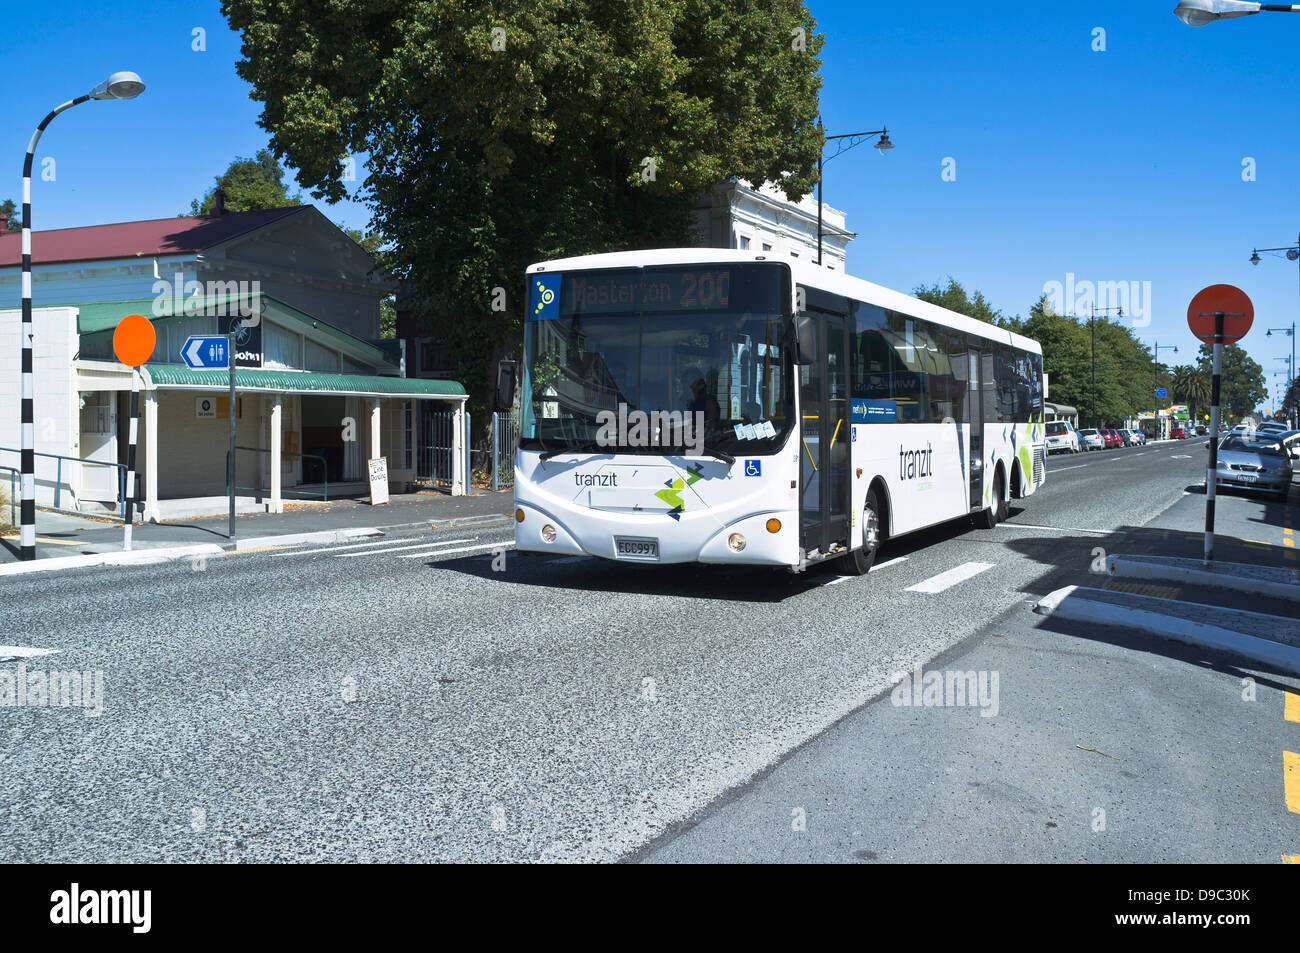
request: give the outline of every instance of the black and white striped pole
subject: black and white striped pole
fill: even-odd
[[[138,475],[136,465],[136,452],[138,436],[140,376],[139,368],[133,367],[131,373],[131,388],[128,457],[126,496],[125,500],[124,541],[123,550],[129,552],[132,548],[132,531],[136,504],[138,495],[137,490]]]
[[[21,281],[22,302],[21,311],[21,351],[20,536],[20,559],[35,560],[34,390],[33,385],[33,328],[31,282],[32,239],[31,234],[31,172],[36,148],[45,129],[56,116],[70,108],[93,99],[130,99],[138,95],[145,87],[137,74],[130,72],[117,72],[87,94],[68,101],[55,108],[41,121],[30,139],[24,162],[22,192]]]
[[[1238,342],[1248,331],[1253,321],[1253,304],[1244,292],[1232,285],[1218,284],[1204,288],[1194,296],[1188,308],[1187,318],[1190,330],[1201,341],[1212,345],[1212,384],[1209,450],[1206,477],[1206,508],[1204,542],[1204,563],[1207,568],[1212,564],[1214,552],[1214,533],[1219,441],[1222,360],[1224,345]]]

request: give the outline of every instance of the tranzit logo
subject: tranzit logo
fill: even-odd
[[[151,928],[151,890],[82,890],[75,881],[68,890],[56,890],[51,895],[50,921],[54,924],[76,925],[81,924],[128,924],[136,934],[148,933]]]

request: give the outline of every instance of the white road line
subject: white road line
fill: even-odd
[[[1060,468],[1049,468],[1048,473],[1057,473],[1089,466],[1087,463],[1073,466]]]
[[[1101,530],[1070,527],[1062,527],[1034,524],[1027,524],[1011,522],[1001,522],[994,528],[1010,528],[1023,529],[1044,530],[1067,533],[1080,533],[1098,535],[1122,534],[1126,531],[1112,530]]]
[[[21,658],[29,658],[55,654],[59,654],[60,650],[49,648],[34,648],[15,646],[8,646],[0,645],[0,662],[5,662]]]
[[[304,550],[298,550],[273,554],[278,557],[328,552],[336,552],[344,550],[372,547],[385,548],[402,544],[406,540],[399,538],[381,542],[372,539],[367,542],[333,546]],[[444,542],[451,543],[470,541],[475,538],[464,538],[466,539],[449,540]],[[432,543],[425,543],[424,545],[432,545]]]
[[[475,546],[465,547],[449,550],[444,550],[407,554],[400,557],[406,559],[419,558],[427,556],[435,556],[447,554],[468,552],[486,549],[512,549],[515,545],[513,541],[503,541],[491,543],[481,544]]]
[[[979,562],[968,562],[963,564],[908,588],[907,591],[935,594],[939,593],[993,567],[994,564]]]
[[[896,558],[880,563],[876,564],[871,568],[870,572],[875,572],[881,569],[907,561],[908,557],[896,557]]]
[[[443,541],[435,544],[427,541],[419,543],[388,547],[383,549],[369,550],[353,553],[346,553],[335,556],[332,558],[351,558],[385,554],[413,549],[426,549],[432,546],[448,545],[460,542],[466,542],[478,537],[474,538]]]

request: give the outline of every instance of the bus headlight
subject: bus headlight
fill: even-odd
[[[540,531],[540,535],[543,541],[547,543],[553,543],[556,537],[556,528],[550,524],[545,524]]]
[[[746,539],[742,534],[734,533],[728,537],[728,546],[735,552],[740,552],[746,547]]]
[[[775,518],[771,518],[766,521],[766,528],[769,533],[774,534],[778,533],[780,530],[782,525],[779,519]]]

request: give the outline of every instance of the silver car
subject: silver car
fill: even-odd
[[[1096,429],[1089,428],[1077,431],[1077,436],[1081,447],[1085,450],[1101,450],[1105,449],[1105,440]]]
[[[1275,435],[1248,432],[1228,434],[1219,444],[1216,486],[1232,487],[1271,494],[1283,501],[1287,498],[1292,480],[1292,457],[1300,453],[1300,449],[1293,450]]]

